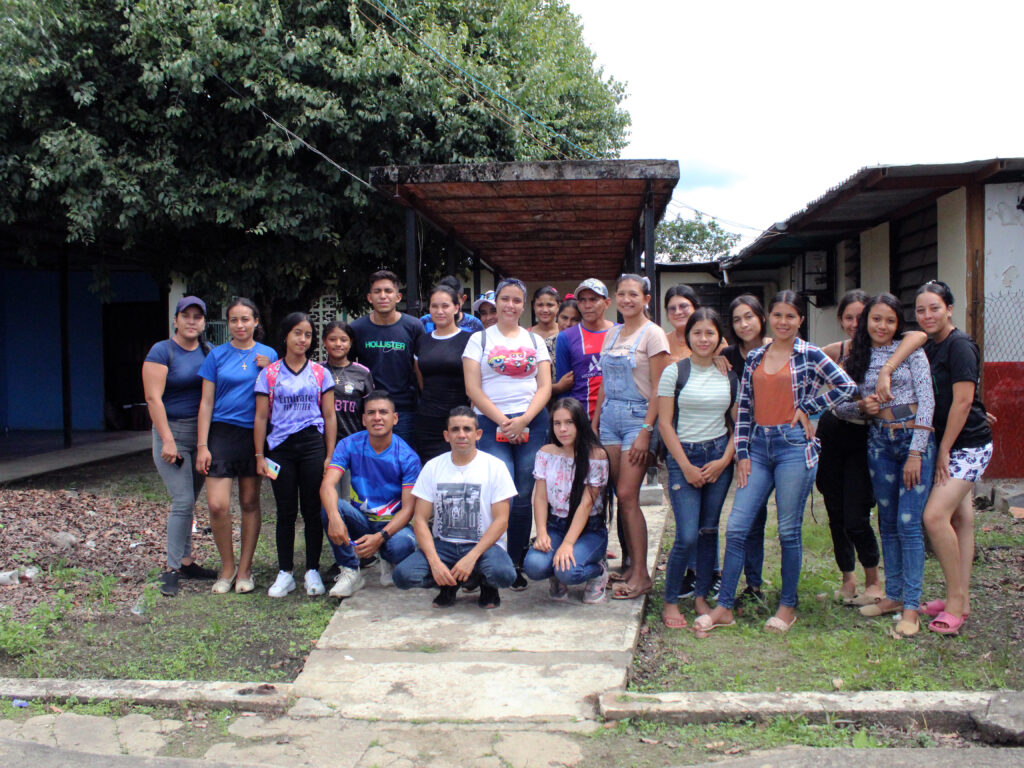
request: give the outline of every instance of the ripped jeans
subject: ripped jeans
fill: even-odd
[[[676,525],[676,537],[667,561],[665,583],[665,603],[677,603],[687,563],[696,547],[696,581],[694,595],[706,598],[710,589],[718,546],[718,530],[720,515],[733,478],[734,464],[730,463],[714,483],[697,488],[686,481],[683,471],[670,454],[667,459],[669,494]],[[688,461],[698,468],[722,457],[728,445],[729,436],[727,434],[715,439],[697,443],[682,442],[682,447]]]
[[[873,425],[869,429],[867,452],[869,472],[877,502],[882,553],[885,575],[886,598],[902,605],[907,610],[916,610],[920,607],[925,556],[922,525],[923,511],[932,486],[936,455],[935,439],[930,434],[927,449],[921,452],[921,481],[908,491],[903,482],[903,469],[908,456],[914,430],[893,430]]]

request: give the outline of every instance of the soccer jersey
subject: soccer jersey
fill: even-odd
[[[335,406],[338,426],[337,439],[339,440],[364,429],[361,419],[364,411],[364,399],[374,388],[373,378],[368,368],[358,363],[353,362],[343,367],[327,366],[334,384]]]
[[[574,384],[569,394],[586,406],[588,417],[592,417],[597,404],[597,397],[602,381],[602,377],[599,362],[601,349],[609,329],[598,331],[589,331],[581,324],[566,329],[559,334],[556,345],[556,370],[554,380],[558,381],[567,373],[571,371],[574,375]]]
[[[283,360],[271,364],[260,372],[255,385],[255,394],[270,396],[269,418],[270,431],[267,437],[267,444],[270,450],[277,448],[287,437],[311,426],[315,427],[323,434],[324,422],[320,405],[321,395],[333,387],[333,381],[324,368],[317,363],[308,361],[297,371],[292,371]],[[270,378],[276,376],[271,397]]]
[[[253,429],[255,414],[255,401],[254,386],[260,370],[255,361],[256,355],[266,355],[272,363],[278,359],[278,355],[272,348],[257,342],[249,350],[241,350],[228,343],[214,347],[199,368],[199,376],[215,384],[215,397],[212,420],[246,428]]]
[[[414,450],[397,435],[392,435],[390,445],[378,454],[370,443],[368,432],[364,431],[352,435],[338,442],[328,466],[350,474],[351,486],[351,503],[358,508],[373,522],[387,522],[401,508],[402,490],[415,484],[421,468],[420,460]]]

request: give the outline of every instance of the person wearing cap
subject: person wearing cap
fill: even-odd
[[[479,295],[472,305],[472,309],[480,321],[483,329],[493,326],[497,323],[497,308],[495,302],[495,291],[488,291]]]
[[[483,330],[484,326],[479,318],[461,311],[468,297],[461,283],[457,277],[449,275],[440,279],[437,285],[444,285],[451,286],[458,296],[459,301],[455,318],[455,326],[470,333]],[[436,328],[429,312],[419,317],[426,334],[431,334]]]
[[[197,372],[211,348],[203,336],[207,309],[202,299],[187,295],[177,303],[174,316],[174,332],[171,338],[157,342],[149,351],[142,366],[142,377],[146,401],[153,426],[153,456],[156,467],[171,497],[171,508],[167,526],[166,560],[168,569],[160,575],[160,591],[170,597],[178,593],[178,579],[214,579],[217,572],[198,566],[191,557],[191,541],[194,507],[203,483],[196,469],[197,420],[203,382]]]
[[[610,305],[609,290],[600,280],[590,278],[580,283],[575,292],[575,299],[583,319],[580,324],[571,326],[557,335],[556,346],[555,383],[552,388],[555,395],[568,394],[580,401],[587,411],[588,419],[593,417],[602,380],[599,362],[601,349],[608,332],[615,324],[605,318],[605,313]]]

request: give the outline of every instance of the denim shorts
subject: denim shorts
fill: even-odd
[[[644,401],[633,401],[606,399],[603,403],[600,416],[599,435],[601,442],[606,445],[618,445],[628,450],[640,432],[648,410],[648,403]]]
[[[950,453],[949,468],[949,477],[974,482],[981,478],[993,455],[993,443],[989,443],[983,446],[975,447],[954,448]]]

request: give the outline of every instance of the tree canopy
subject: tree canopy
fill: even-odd
[[[351,307],[362,307],[365,274],[400,264],[402,223],[398,207],[336,166],[364,179],[373,165],[553,159],[584,154],[485,89],[486,85],[588,152],[609,158],[624,147],[629,117],[620,106],[625,87],[596,69],[578,20],[560,0],[320,0],[3,0],[0,74],[0,230],[26,257],[62,244],[99,261],[143,263],[159,277],[173,271],[191,276],[193,285],[215,293],[236,290],[279,305],[305,306],[332,281]],[[428,246],[423,257],[428,274],[436,257]],[[303,140],[338,164],[308,150]]]
[[[660,260],[671,263],[715,261],[725,256],[740,240],[740,235],[724,230],[715,219],[705,219],[698,213],[695,218],[685,219],[678,215],[675,219],[663,221],[656,230],[656,251]]]

